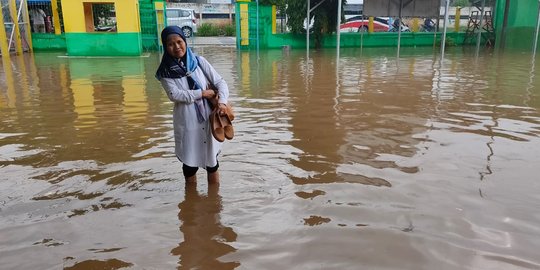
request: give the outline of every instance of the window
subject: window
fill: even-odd
[[[84,7],[86,27],[86,32],[117,32],[117,28],[116,15],[114,3],[84,3]]]
[[[171,10],[167,10],[166,13],[168,18],[174,18],[189,17],[191,16],[191,12],[187,10],[175,9],[169,9]]]
[[[190,17],[190,12],[189,12],[185,10],[181,10],[181,17]]]
[[[174,18],[179,17],[178,14],[178,10],[167,10],[166,13],[167,17]]]

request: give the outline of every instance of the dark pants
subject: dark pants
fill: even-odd
[[[191,167],[184,164],[183,165],[182,170],[183,168],[183,174],[185,178],[187,178],[195,175],[198,170],[198,167]],[[217,171],[219,167],[219,162],[217,162],[217,165],[213,167],[206,167],[207,172],[209,173],[213,173]]]

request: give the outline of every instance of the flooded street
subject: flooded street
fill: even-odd
[[[450,48],[444,59],[430,48],[403,48],[398,61],[395,48],[343,49],[337,58],[335,50],[311,51],[307,61],[305,51],[261,51],[259,62],[255,52],[238,52],[233,48],[199,48],[195,51],[206,57],[228,82],[236,115],[234,140],[225,142],[220,160],[221,186],[207,188],[205,171],[200,170],[198,187],[184,187],[181,164],[174,155],[172,105],[154,75],[160,61],[157,54],[139,58],[66,58],[57,53],[24,54],[0,66],[0,269],[8,269],[224,269],[540,269],[540,211],[540,65],[529,54],[484,52],[477,57],[468,49]]]

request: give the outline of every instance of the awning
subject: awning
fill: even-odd
[[[368,16],[394,17],[399,16],[400,6],[403,5],[403,8],[401,14],[402,17],[434,17],[438,16],[441,3],[441,0],[364,0],[364,14]]]

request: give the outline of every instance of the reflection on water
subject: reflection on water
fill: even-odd
[[[240,265],[236,262],[222,262],[217,259],[224,255],[235,251],[236,249],[226,243],[236,241],[237,235],[230,227],[223,226],[220,221],[220,213],[222,209],[221,197],[218,192],[219,190],[219,185],[209,185],[207,195],[200,195],[195,184],[187,184],[186,187],[184,201],[179,204],[180,211],[178,215],[181,222],[180,231],[182,232],[184,239],[178,246],[171,250],[171,254],[175,255],[180,257],[179,265],[178,269],[233,269]]]
[[[74,265],[69,267],[65,267],[62,269],[67,270],[74,270],[97,269],[104,269],[113,270],[120,269],[128,267],[133,266],[132,264],[128,263],[115,259],[112,259],[104,261],[94,260],[89,260],[77,263]]]
[[[153,76],[160,57],[107,59],[59,57],[55,54],[28,54],[4,59],[0,70],[0,260],[4,269],[84,269],[89,268],[184,269],[357,269],[359,264],[369,269],[503,269],[540,268],[537,255],[540,217],[536,210],[540,205],[536,167],[540,160],[540,88],[534,59],[528,54],[506,52],[503,56],[488,51],[476,57],[474,51],[452,47],[442,61],[437,53],[425,48],[404,48],[398,60],[394,49],[343,49],[337,57],[334,50],[312,51],[308,60],[304,51],[267,51],[259,53],[237,52],[231,48],[198,48],[231,85],[231,100],[236,112],[235,139],[224,144],[220,170],[222,181],[220,191],[203,183],[183,189],[181,166],[173,154],[172,105]]]

